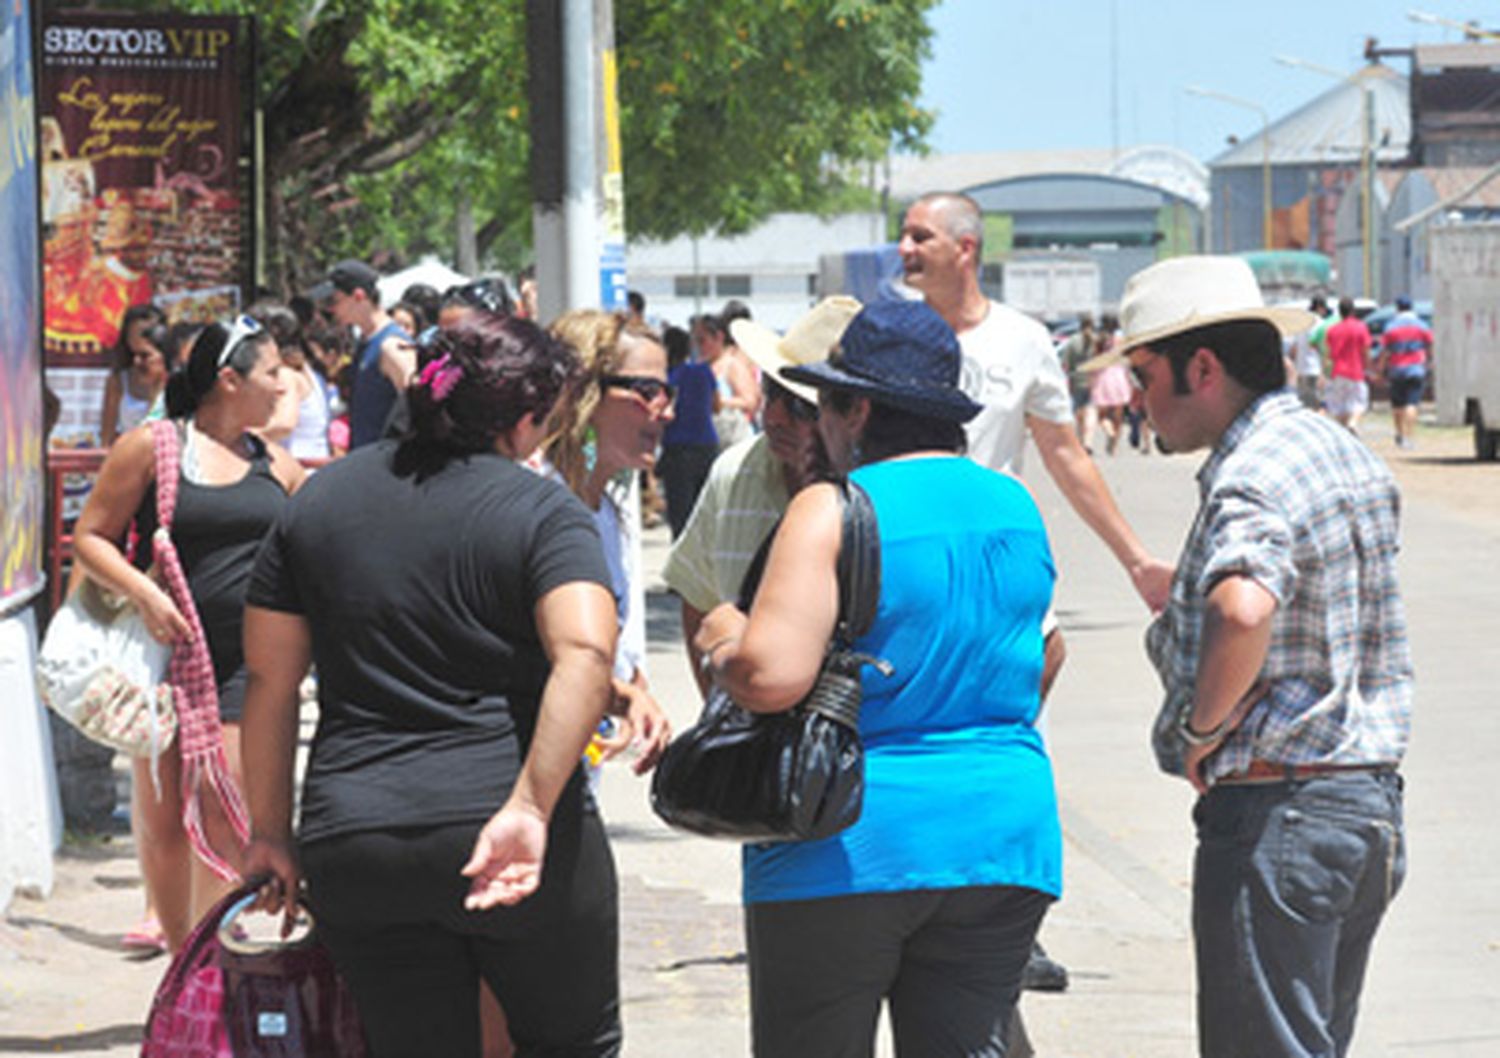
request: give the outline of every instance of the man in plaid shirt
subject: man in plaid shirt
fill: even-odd
[[[1202,794],[1193,812],[1199,837],[1193,888],[1200,1053],[1214,1058],[1345,1055],[1374,933],[1406,870],[1399,766],[1407,741],[1413,679],[1396,569],[1399,495],[1390,471],[1348,431],[1303,407],[1287,386],[1280,338],[1314,322],[1301,310],[1264,308],[1249,266],[1232,258],[1190,257],[1164,261],[1132,277],[1122,305],[1125,353],[1158,436],[1173,451],[1211,450],[1199,473],[1200,506],[1179,560],[1167,608],[1147,633],[1147,649],[1166,689],[1152,741],[1163,770],[1186,778]]]

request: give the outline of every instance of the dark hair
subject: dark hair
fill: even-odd
[[[1338,302],[1338,308],[1341,318],[1347,319],[1353,317],[1355,308],[1353,299],[1347,296],[1340,298]]]
[[[439,331],[432,343],[433,360],[407,389],[412,425],[405,443],[450,454],[487,451],[528,413],[542,421],[579,368],[573,351],[528,320],[479,312],[450,329]]]
[[[302,326],[307,327],[319,318],[318,307],[312,299],[304,294],[299,294],[291,297],[288,302],[288,306],[297,317]]]
[[[314,322],[303,330],[303,346],[314,369],[323,379],[334,380],[340,363],[352,357],[354,346],[352,335],[348,328],[324,322]],[[313,353],[314,346],[320,351],[321,355]]]
[[[190,351],[193,344],[205,328],[203,323],[195,321],[181,321],[172,325],[168,331],[166,352],[169,359],[168,370],[174,370],[185,363],[184,354]]]
[[[440,292],[433,286],[423,283],[415,283],[410,285],[402,292],[400,300],[420,310],[420,320],[429,326],[436,319],[442,300]]]
[[[878,398],[870,397],[870,412],[859,440],[862,463],[871,463],[916,451],[935,450],[963,453],[967,446],[966,434],[962,423],[923,415],[882,403]],[[847,413],[859,397],[868,395],[836,387],[830,387],[819,391],[832,409],[841,414]]]
[[[645,310],[646,300],[644,296],[639,291],[633,290],[627,290],[627,302],[631,310],[636,313],[643,315]]]
[[[730,299],[724,306],[718,316],[719,323],[726,342],[731,345],[735,345],[730,326],[734,321],[741,319],[749,320],[753,317],[748,306],[737,299]]]
[[[1274,325],[1263,320],[1241,320],[1208,325],[1151,343],[1149,348],[1167,357],[1171,365],[1175,392],[1181,396],[1190,392],[1187,376],[1187,364],[1198,349],[1207,348],[1220,361],[1229,377],[1257,395],[1282,389],[1286,386],[1285,360],[1279,331]]]
[[[165,324],[165,316],[161,309],[149,302],[130,306],[124,313],[120,324],[117,340],[112,353],[112,369],[117,370],[126,370],[132,365],[133,354],[128,345],[128,335],[132,326],[143,321],[149,321],[153,324]],[[159,343],[152,341],[153,345],[160,347]],[[164,358],[167,352],[162,348]]]
[[[667,324],[663,332],[663,345],[667,352],[669,367],[674,367],[686,362],[691,357],[691,339],[689,333],[682,328]]]
[[[303,341],[304,330],[299,318],[290,307],[277,302],[264,301],[253,304],[246,313],[261,325],[277,343],[279,352],[284,363],[299,371],[303,368],[308,359]]]
[[[230,327],[223,323],[214,323],[205,328],[194,345],[187,364],[175,370],[167,382],[165,393],[166,412],[169,418],[178,419],[192,415],[218,382],[221,356],[230,335]],[[261,348],[273,338],[269,332],[262,330],[243,337],[229,353],[223,363],[242,376],[248,375],[259,358]]]
[[[424,330],[430,325],[431,321],[423,310],[418,304],[403,299],[392,304],[386,311],[392,316],[399,311],[404,311],[412,317],[414,324],[414,331],[418,333]]]
[[[726,341],[728,340],[728,324],[724,318],[719,315],[709,313],[705,313],[693,318],[693,325],[709,331]]]
[[[1309,310],[1315,313],[1322,314],[1326,313],[1328,309],[1326,298],[1321,294],[1316,294],[1311,297],[1309,304]]]

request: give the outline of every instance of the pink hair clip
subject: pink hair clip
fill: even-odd
[[[447,353],[440,358],[431,362],[424,367],[418,378],[419,385],[427,386],[431,391],[434,402],[441,403],[447,398],[464,374],[463,367],[453,362]]]

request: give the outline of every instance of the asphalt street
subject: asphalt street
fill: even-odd
[[[1022,1004],[1037,1053],[1045,1058],[1181,1058],[1194,1052],[1192,951],[1188,928],[1192,794],[1186,784],[1157,773],[1146,738],[1159,693],[1140,646],[1148,616],[1119,569],[1052,488],[1033,453],[1027,476],[1048,521],[1059,573],[1058,606],[1070,653],[1047,710],[1067,843],[1066,895],[1047,917],[1042,940],[1072,972],[1065,994],[1028,994]],[[1376,943],[1353,1053],[1361,1058],[1490,1056],[1500,1052],[1500,847],[1488,786],[1500,748],[1500,712],[1486,706],[1500,680],[1500,527],[1426,496],[1406,505],[1402,573],[1418,675],[1416,728],[1406,768],[1410,874]],[[650,815],[644,782],[617,763],[606,768],[602,799],[613,837],[622,894],[622,973],[628,1056],[744,1055],[749,1041],[736,847],[674,834]],[[58,885],[48,899],[17,898],[0,927],[0,1054],[133,1055],[147,1003],[165,960],[135,961],[118,950],[119,936],[140,912],[140,884],[127,838],[71,844],[60,859]],[[1174,556],[1195,505],[1194,457],[1144,457],[1126,450],[1103,465],[1119,502],[1149,547]],[[674,599],[654,590],[648,600],[652,680],[678,727],[696,715],[696,695],[681,651]],[[665,530],[648,533],[646,563],[654,578],[665,552]],[[1472,488],[1500,489],[1500,465],[1475,473]]]

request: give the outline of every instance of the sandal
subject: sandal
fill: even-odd
[[[157,952],[165,952],[168,948],[168,944],[159,922],[154,914],[147,914],[144,918],[124,934],[121,939],[121,946],[129,950]]]

